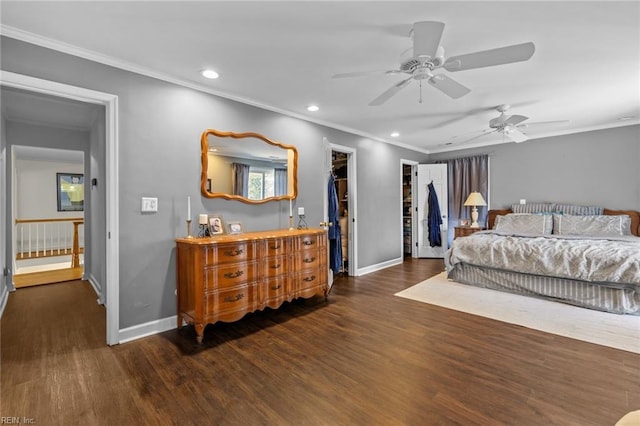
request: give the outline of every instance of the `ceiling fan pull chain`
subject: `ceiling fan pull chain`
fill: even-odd
[[[422,101],[422,80],[419,80],[420,91],[419,96],[419,102],[421,105]]]

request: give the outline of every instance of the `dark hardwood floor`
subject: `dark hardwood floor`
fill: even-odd
[[[569,339],[393,296],[397,292],[442,271],[442,261],[410,259],[401,265],[359,277],[338,277],[327,302],[322,298],[291,302],[279,309],[253,313],[236,323],[207,326],[203,345],[196,344],[193,328],[175,330],[112,347],[105,347],[105,314],[88,282],[79,281],[19,289],[11,294],[1,322],[0,416],[26,417],[41,425],[126,425],[131,424],[238,425],[612,425],[627,412],[640,408],[640,355]]]

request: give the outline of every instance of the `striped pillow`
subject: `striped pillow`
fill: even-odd
[[[552,212],[556,210],[554,203],[529,203],[527,204],[511,204],[511,210],[515,213],[530,213],[528,214],[537,213],[548,213]]]
[[[568,215],[576,215],[580,216],[589,215],[603,215],[604,209],[603,207],[591,206],[585,206],[569,204],[555,204],[555,210],[563,214]]]

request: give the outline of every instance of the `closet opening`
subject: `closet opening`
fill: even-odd
[[[341,240],[342,266],[339,273],[349,274],[349,181],[348,158],[348,153],[332,150],[331,156],[332,160],[332,172],[334,176],[334,183],[336,187],[336,191],[338,202],[338,207],[339,223],[341,231]]]

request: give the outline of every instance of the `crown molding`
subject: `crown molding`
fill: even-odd
[[[328,121],[311,118],[299,113],[282,109],[241,97],[214,90],[209,87],[181,79],[137,64],[122,60],[90,50],[49,38],[13,27],[0,24],[0,35],[15,39],[88,60],[149,77],[220,97],[301,120],[359,136],[428,155],[429,151],[401,142],[378,137],[352,128]]]

